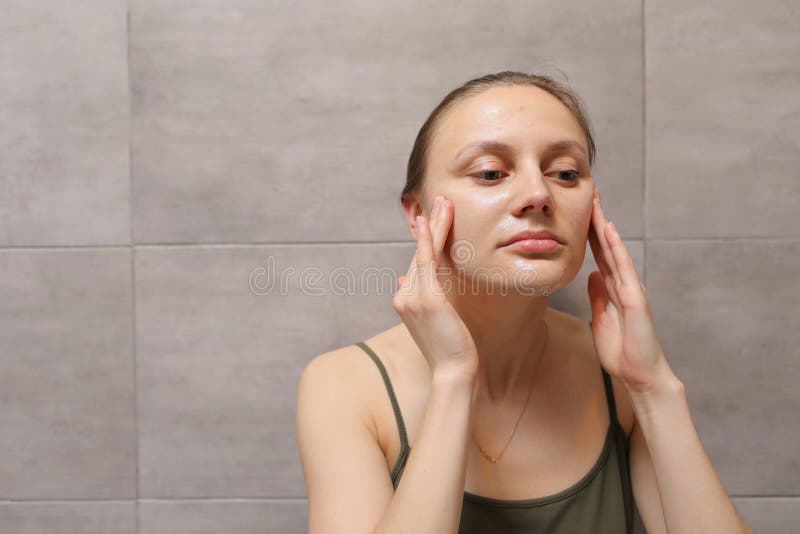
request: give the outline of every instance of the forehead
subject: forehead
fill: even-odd
[[[491,88],[457,103],[445,114],[437,125],[433,143],[430,148],[431,158],[452,157],[463,146],[471,142],[486,139],[502,139],[509,143],[524,142],[526,147],[564,139],[574,139],[586,146],[584,134],[577,120],[563,103],[547,91],[534,86],[500,86]]]

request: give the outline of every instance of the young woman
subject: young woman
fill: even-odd
[[[402,322],[363,341],[317,356],[306,366],[298,386],[297,435],[307,489],[310,533],[630,533],[635,503],[648,533],[745,533],[751,531],[735,509],[703,449],[692,422],[682,382],[673,374],[657,338],[643,287],[615,227],[605,219],[591,173],[595,146],[581,100],[566,87],[547,77],[508,71],[472,80],[450,93],[423,124],[411,153],[402,204],[417,249],[392,301]],[[548,307],[549,294],[570,284],[582,265],[587,240],[599,269],[589,276],[590,323]]]

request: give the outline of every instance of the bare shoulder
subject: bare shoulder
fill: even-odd
[[[379,427],[378,418],[373,407],[380,404],[385,394],[384,386],[375,364],[368,353],[355,342],[320,354],[309,361],[303,371],[301,381],[306,381],[306,390],[317,391],[321,394],[333,396],[330,400],[357,414],[383,449],[386,445]],[[394,381],[399,373],[392,355],[399,328],[395,326],[362,340],[376,355]]]
[[[585,363],[598,373],[602,367],[596,353],[591,328],[589,321],[558,310],[551,309],[552,315],[564,330],[565,334],[569,332],[578,334],[575,338],[577,342],[577,353],[585,359]],[[608,374],[611,378],[618,418],[621,425],[629,438],[635,421],[635,416],[632,401],[626,387],[615,376]]]
[[[357,415],[377,439],[377,431],[374,419],[368,409],[369,387],[369,360],[364,350],[355,344],[351,344],[322,353],[311,359],[304,368],[301,377],[302,389],[310,395],[327,397],[331,401]]]
[[[385,454],[378,439],[369,400],[374,383],[374,376],[368,376],[370,360],[362,348],[352,344],[322,353],[312,358],[304,367],[297,387],[296,422],[297,440],[309,503],[309,532],[369,532],[379,520],[391,498],[393,491],[391,478],[386,466]]]

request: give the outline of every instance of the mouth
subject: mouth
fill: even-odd
[[[528,239],[520,239],[503,246],[503,247],[517,252],[544,253],[553,252],[563,245],[559,242],[551,238],[537,239],[530,238]]]
[[[501,244],[501,247],[520,252],[539,252],[541,253],[552,252],[564,245],[563,240],[551,232],[544,230],[537,231],[531,230],[523,230]]]

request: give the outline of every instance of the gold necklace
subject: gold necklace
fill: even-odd
[[[511,441],[525,411],[533,389],[533,380],[531,380],[531,385],[522,410],[511,433],[505,445],[496,458],[491,456],[484,448],[479,445],[475,439],[474,433],[474,429],[473,427],[472,437],[473,441],[480,451],[483,456],[491,463],[497,463],[500,459]],[[543,357],[546,346],[548,333],[547,323],[545,321],[545,340],[539,362],[537,365],[537,372]]]

